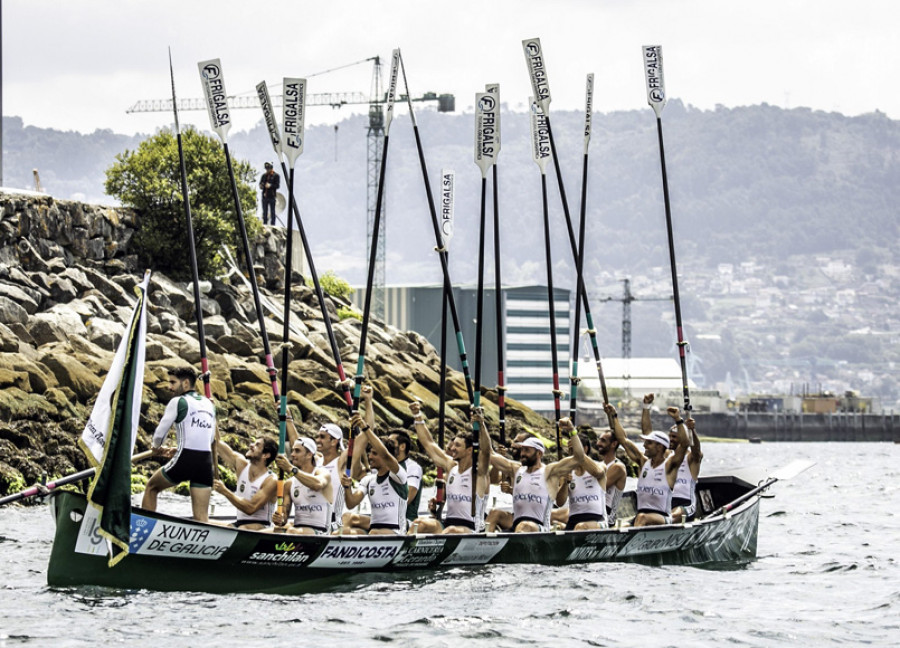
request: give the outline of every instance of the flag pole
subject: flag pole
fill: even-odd
[[[186,227],[188,235],[191,268],[193,284],[193,293],[200,351],[201,377],[204,385],[204,394],[208,399],[212,399],[209,367],[203,321],[201,296],[199,286],[199,277],[195,238],[194,234],[188,189],[187,176],[182,138],[178,115],[178,109],[171,52],[169,47],[170,73],[173,109],[179,158],[183,205],[186,219]],[[217,457],[218,452],[219,433],[218,426],[215,426],[215,439],[212,449],[212,461],[215,477],[218,478],[219,472]]]
[[[505,445],[506,441],[505,435],[506,423],[505,388],[504,336],[500,244],[500,231],[498,185],[498,163],[497,158],[501,148],[501,130],[500,126],[501,116],[499,84],[486,84],[486,92],[490,93],[496,98],[497,108],[495,115],[495,154],[492,169],[493,236],[495,283],[495,308],[497,352],[498,398],[499,422],[498,438],[500,445]]]
[[[499,110],[497,99],[491,92],[476,93],[475,108],[475,136],[474,159],[481,172],[481,189],[477,279],[474,377],[474,396],[473,405],[476,409],[481,406],[482,351],[483,337],[484,274],[487,180],[488,172],[494,164],[496,155],[495,141],[496,133],[496,115]],[[473,442],[472,465],[472,496],[471,515],[475,515],[477,496],[477,478],[480,444],[477,438],[480,425],[475,421],[476,440]]]
[[[545,100],[545,110],[551,150],[573,259],[577,263],[579,251],[571,219],[563,180],[556,150],[549,113],[550,92],[542,50],[539,38],[523,40],[523,46],[535,96],[543,96]],[[608,403],[608,396],[596,332],[587,296],[586,288],[583,284],[580,293],[576,292],[576,299],[582,299],[586,322],[601,386],[601,390],[604,403]]]
[[[546,175],[546,166],[552,154],[549,142],[549,135],[546,123],[546,117],[539,101],[535,99],[532,105],[531,125],[532,145],[532,156],[541,173],[542,203],[548,299],[548,311],[550,328],[552,373],[557,452],[558,458],[562,459],[562,454],[559,421],[561,417],[561,410],[558,368],[558,357],[555,312],[555,297],[553,281],[550,230]]]
[[[277,376],[260,298],[259,288],[254,270],[249,240],[227,139],[227,135],[231,125],[231,118],[228,106],[223,71],[219,58],[197,63],[199,70],[212,130],[216,133],[222,142],[236,214],[238,220],[243,252],[246,262],[253,300],[263,344],[266,368],[269,375],[274,399],[277,404],[280,396]]]
[[[594,76],[591,72],[586,78],[586,89],[583,166],[579,229],[576,264],[576,305],[570,356],[571,364],[570,387],[570,419],[575,426],[577,410],[578,364],[580,345],[580,328],[582,300],[577,297],[584,292],[583,270],[588,172],[589,146],[591,134],[592,118],[592,105]]]
[[[300,235],[313,285],[326,330],[326,334],[333,356],[344,399],[348,408],[348,413],[352,413],[352,403],[349,386],[336,340],[330,315],[326,306],[324,292],[320,283],[314,260],[300,213],[295,200],[292,195],[288,208],[296,219],[297,229]],[[283,177],[287,178],[289,174],[282,155],[281,137],[277,122],[274,116],[267,86],[264,81],[256,86],[257,91],[275,154],[281,166]]]
[[[656,118],[667,231],[677,335],[677,343],[682,374],[684,409],[686,413],[691,411],[686,359],[686,348],[688,344],[684,339],[682,317],[677,274],[671,210],[669,196],[661,116],[667,100],[664,81],[662,47],[658,45],[642,46],[648,103],[654,111]]]

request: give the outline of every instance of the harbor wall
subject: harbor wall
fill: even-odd
[[[900,414],[889,413],[877,414],[867,414],[850,412],[822,413],[749,412],[729,413],[704,413],[698,412],[693,415],[697,422],[697,429],[701,434],[716,437],[742,439],[757,438],[765,442],[790,441],[900,442]]]

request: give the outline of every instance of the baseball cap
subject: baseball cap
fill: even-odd
[[[667,433],[659,431],[653,431],[646,435],[640,435],[640,439],[647,441],[652,441],[658,443],[662,445],[666,448],[669,448],[669,438]]]
[[[264,168],[269,169],[273,168],[273,166],[271,162],[267,162],[264,164]]]
[[[522,447],[528,447],[533,448],[543,453],[547,450],[544,445],[540,440],[535,437],[529,437],[523,441],[520,445]]]
[[[334,438],[339,440],[339,446],[342,450],[344,448],[343,433],[340,428],[336,425],[331,423],[323,424],[319,431],[324,431]]]
[[[308,450],[311,454],[315,455],[317,451],[315,441],[308,437],[301,437],[299,440],[303,447]]]

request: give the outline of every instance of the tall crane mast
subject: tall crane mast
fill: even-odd
[[[631,332],[632,328],[631,307],[632,302],[637,301],[670,301],[674,298],[672,296],[660,297],[639,297],[634,295],[631,291],[630,282],[630,278],[625,278],[621,280],[623,283],[623,297],[615,297],[609,296],[599,299],[600,302],[619,301],[623,303],[622,328],[622,358],[627,359],[631,357]]]
[[[373,233],[379,174],[383,152],[384,130],[384,105],[386,98],[382,83],[381,56],[374,56],[360,61],[306,76],[310,77],[370,61],[374,64],[370,96],[357,92],[314,93],[306,95],[306,107],[323,106],[339,108],[345,105],[369,104],[369,121],[367,129],[367,258],[373,242]],[[385,250],[386,209],[383,200],[382,209],[382,228],[378,233],[376,263],[373,288],[373,315],[384,320]],[[125,113],[162,112],[172,112],[172,99],[154,99],[150,100],[140,100],[127,109]],[[453,112],[455,108],[455,95],[426,92],[422,96],[411,98],[415,102],[436,101],[438,112]],[[227,101],[230,109],[251,109],[260,107],[257,93],[227,96]],[[204,98],[179,98],[178,111],[207,110]],[[283,95],[273,93],[271,99],[274,108],[282,106]],[[406,95],[396,97],[398,101],[406,101]]]

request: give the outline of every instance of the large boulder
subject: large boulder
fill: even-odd
[[[103,382],[91,371],[75,357],[54,351],[43,355],[40,360],[53,374],[61,387],[69,387],[80,401],[85,402],[95,397]]]

